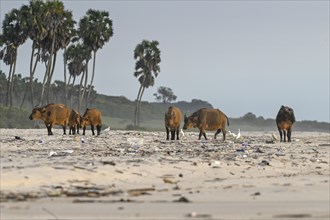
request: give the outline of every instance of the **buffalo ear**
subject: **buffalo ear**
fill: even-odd
[[[41,111],[42,113],[46,111],[46,108],[42,108]]]
[[[196,122],[198,118],[199,117],[193,117],[193,121]]]

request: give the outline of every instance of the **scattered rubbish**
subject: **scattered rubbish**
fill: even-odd
[[[51,150],[50,150],[48,155],[49,157],[56,156],[66,156],[71,154],[75,151],[71,150],[63,150],[59,152],[58,152]]]
[[[252,146],[248,143],[250,142],[244,142],[243,141],[242,146]]]
[[[142,138],[127,138],[127,142],[130,146],[131,147],[135,149],[136,149],[143,146],[144,139]]]
[[[280,151],[279,151],[274,154],[277,156],[285,156],[285,153],[284,153]]]
[[[178,199],[173,201],[174,202],[187,203],[188,203],[192,202],[185,197],[183,196]]]
[[[205,182],[221,182],[227,179],[225,178],[215,178],[211,180],[205,180]]]
[[[48,155],[49,157],[54,156],[58,155],[57,154],[57,152],[50,150],[49,154]]]
[[[117,164],[115,162],[111,161],[102,161],[100,162],[104,165],[110,165],[114,166]]]
[[[266,144],[274,144],[276,142],[273,140],[268,140],[267,139]]]
[[[193,218],[204,218],[209,219],[207,218],[212,218],[212,215],[208,214],[199,214],[195,212],[192,212],[188,214],[187,213],[186,217]]]
[[[80,142],[82,143],[86,143],[86,142],[83,137],[82,139],[81,137]]]
[[[255,152],[259,153],[263,153],[265,152],[258,147]]]
[[[134,189],[128,190],[129,195],[134,196],[149,195],[151,194],[148,192],[153,191],[155,191],[155,188],[142,188],[140,189]]]
[[[269,166],[270,164],[268,161],[264,160],[263,160],[258,164],[261,166]]]
[[[253,196],[258,196],[262,194],[260,192],[256,192],[251,195]]]
[[[18,140],[22,140],[22,138],[18,136],[15,136],[15,139]]]
[[[84,166],[74,165],[73,166],[74,168],[86,170],[92,172],[96,172],[94,169],[85,167]]]
[[[173,179],[169,178],[165,178],[163,179],[164,183],[172,184],[176,184],[180,181],[176,181]]]
[[[306,218],[310,218],[313,216],[310,214],[281,214],[279,215],[275,215],[274,218],[278,218],[291,219],[295,218],[296,219]]]

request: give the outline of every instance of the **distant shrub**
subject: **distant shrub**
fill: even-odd
[[[17,108],[19,107],[6,107],[0,106],[0,128],[29,128],[33,127],[33,123],[29,119],[30,112],[26,111],[28,110]]]
[[[127,125],[126,128],[126,130],[134,130],[143,131],[147,131],[147,129],[143,127],[140,127],[136,126],[129,124],[131,125]]]

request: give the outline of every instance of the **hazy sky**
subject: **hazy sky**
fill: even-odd
[[[77,23],[89,8],[109,11],[113,23],[114,35],[106,45],[97,53],[95,84],[95,89],[102,94],[118,96],[122,95],[133,101],[136,98],[139,86],[138,80],[133,75],[135,63],[133,53],[135,46],[144,39],[158,41],[161,52],[161,71],[154,86],[146,90],[143,97],[143,101],[155,101],[153,94],[161,86],[170,87],[178,97],[178,101],[197,99],[205,100],[223,111],[230,117],[240,117],[249,112],[268,118],[275,118],[281,105],[287,105],[294,108],[297,120],[315,120],[329,122],[329,1],[210,1],[78,1],[63,1],[66,9],[71,10]],[[25,45],[19,48],[18,66],[16,72],[28,76],[29,61],[31,49],[30,39]],[[18,8],[23,4],[28,4],[28,1],[1,0],[1,25],[5,14],[13,8]],[[63,80],[63,68],[62,59],[58,58],[54,79]],[[45,69],[40,67],[37,76],[40,82]],[[7,73],[9,68],[1,62],[1,70]]]

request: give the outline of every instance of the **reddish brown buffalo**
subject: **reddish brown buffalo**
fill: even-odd
[[[215,140],[218,133],[219,134],[222,130],[223,134],[223,140],[225,140],[226,134],[226,122],[229,127],[229,122],[228,118],[224,113],[217,109],[211,109],[203,108],[195,112],[189,117],[184,116],[184,124],[183,129],[185,130],[193,127],[194,128],[198,128],[200,132],[199,135],[199,139],[200,141],[202,134],[207,141],[207,139],[205,131],[212,131],[216,130],[214,137]]]
[[[49,135],[53,135],[52,131],[51,130],[54,124],[55,125],[61,125],[63,129],[64,134],[66,134],[66,125],[68,124],[70,113],[70,109],[68,108],[63,104],[53,104],[53,103],[47,105],[43,107],[38,107],[33,109],[31,114],[29,117],[30,120],[34,120],[38,119],[43,120],[47,128],[48,134]]]
[[[179,135],[180,125],[182,118],[182,114],[179,108],[171,106],[170,106],[167,113],[165,113],[165,123],[166,133],[167,135],[166,140],[169,140],[169,131],[171,131],[171,140],[175,140],[175,134],[176,132],[177,140],[179,140]]]
[[[97,135],[100,135],[100,133],[102,125],[102,119],[101,121],[102,112],[95,108],[91,109],[89,109],[87,108],[83,116],[83,119],[81,125],[83,128],[83,135],[85,135],[85,132],[86,126],[91,126],[92,134],[95,135],[94,130],[95,125],[97,130]]]
[[[276,120],[277,127],[279,131],[280,135],[280,141],[282,142],[284,138],[284,142],[286,142],[286,135],[288,139],[288,142],[291,142],[291,135],[293,127],[293,125],[295,122],[295,117],[293,109],[287,106],[284,106],[282,105],[277,115]]]
[[[79,133],[79,129],[82,119],[82,117],[79,112],[78,112],[73,109],[72,109],[70,114],[69,121],[68,126],[69,124],[69,135],[73,134],[73,136],[76,132],[76,130],[78,135]]]

